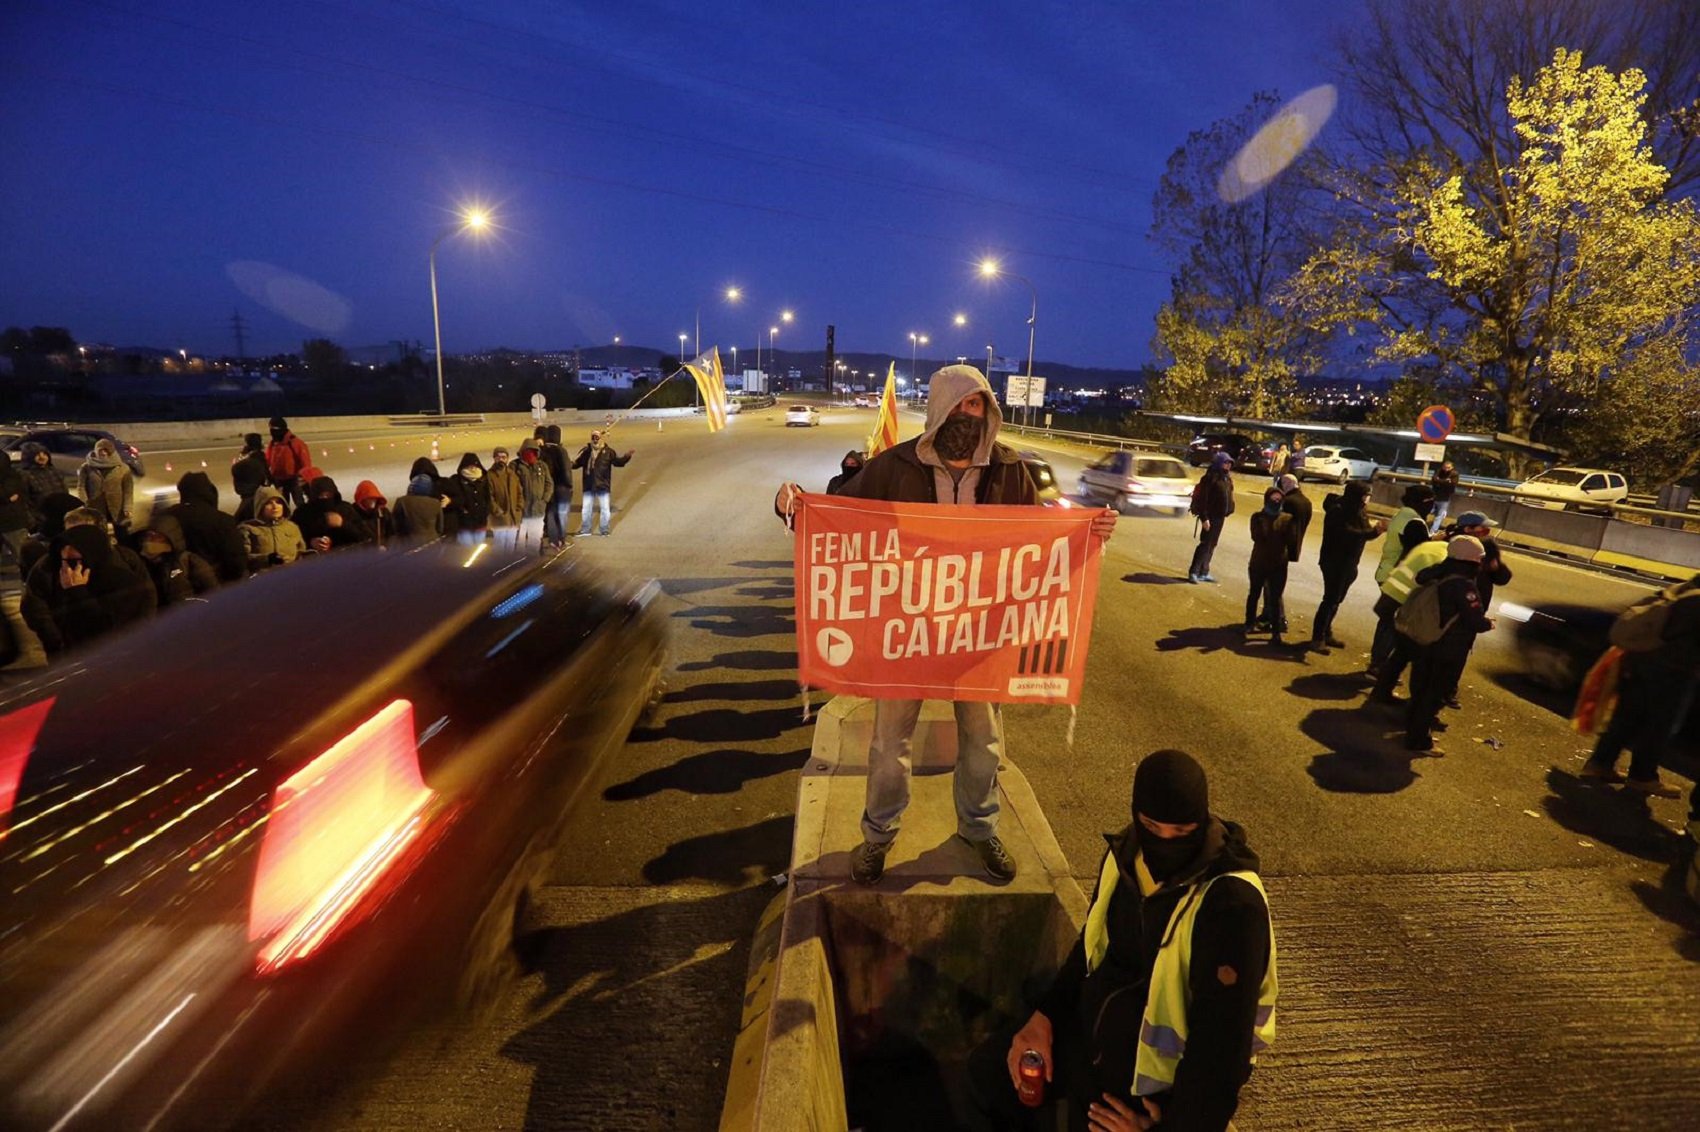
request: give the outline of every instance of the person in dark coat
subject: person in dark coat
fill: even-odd
[[[30,512],[30,530],[40,530],[42,502],[50,496],[68,493],[67,479],[52,463],[51,456],[45,446],[33,441],[21,445],[21,463],[18,470],[24,482],[24,501]]]
[[[0,537],[9,546],[13,559],[17,559],[27,538],[30,525],[30,511],[27,496],[27,486],[10,453],[0,450]]]
[[[320,475],[309,484],[310,500],[295,511],[293,518],[308,546],[320,554],[372,541],[372,535],[362,514],[354,505],[343,500],[333,478]]]
[[[468,452],[463,455],[455,474],[443,482],[442,491],[447,500],[444,509],[444,534],[466,543],[483,541],[490,523],[491,498],[483,464],[476,453]]]
[[[37,634],[50,658],[87,645],[105,635],[149,617],[155,609],[155,595],[147,579],[123,565],[102,525],[88,524],[67,529],[52,541],[48,555],[32,569],[25,588],[23,611],[26,623]]]
[[[397,539],[410,543],[424,543],[442,539],[444,532],[442,499],[435,477],[425,472],[412,477],[405,495],[397,502],[392,511]]]
[[[1289,473],[1280,478],[1278,485],[1283,494],[1282,509],[1293,517],[1288,557],[1290,562],[1299,562],[1305,536],[1313,514],[1312,502],[1304,494],[1297,478]]]
[[[861,450],[851,450],[842,458],[839,472],[828,481],[825,491],[828,495],[838,494],[844,485],[860,471],[866,460]]]
[[[177,485],[179,502],[166,510],[180,523],[187,549],[212,565],[220,579],[227,582],[240,580],[247,575],[247,553],[239,522],[234,516],[221,511],[218,506],[218,490],[205,472],[191,471],[180,477]]]
[[[535,539],[542,553],[548,553],[551,547],[546,528],[546,519],[553,506],[554,496],[554,483],[551,471],[542,457],[542,446],[536,438],[522,442],[519,458],[513,466],[521,482],[524,504],[521,525],[520,544],[525,547]]]
[[[592,514],[593,506],[599,510],[600,527],[597,533],[605,537],[611,533],[611,490],[612,468],[626,466],[636,451],[630,450],[617,456],[612,446],[607,444],[604,430],[592,430],[589,442],[580,450],[572,466],[583,470],[581,517],[578,537],[585,537],[591,534]]]
[[[1323,582],[1323,596],[1313,622],[1310,646],[1315,651],[1344,647],[1344,642],[1333,635],[1333,622],[1339,608],[1356,579],[1366,543],[1386,533],[1386,521],[1370,519],[1365,509],[1370,485],[1361,481],[1352,481],[1339,493],[1327,495],[1322,503],[1325,515],[1319,559]]]
[[[375,542],[380,548],[389,544],[395,537],[394,519],[386,499],[372,480],[362,480],[357,485],[354,498],[354,505],[369,529]]]
[[[1411,642],[1411,695],[1407,714],[1406,749],[1423,753],[1434,749],[1432,734],[1449,689],[1457,687],[1477,635],[1493,628],[1476,586],[1484,547],[1476,538],[1461,535],[1449,541],[1445,560],[1417,574],[1418,585],[1439,584],[1440,623],[1445,627],[1439,639],[1425,646]]]
[[[39,519],[34,536],[21,547],[18,556],[18,563],[21,577],[27,578],[32,568],[39,559],[47,554],[50,541],[63,532],[66,515],[82,507],[81,500],[68,492],[63,491],[43,497],[39,505]]]
[[[1429,518],[1431,534],[1438,532],[1444,524],[1450,509],[1459,481],[1459,475],[1452,462],[1446,460],[1433,473],[1430,483],[1434,501],[1434,506]]]
[[[1195,491],[1196,505],[1192,508],[1198,521],[1199,543],[1192,557],[1188,578],[1191,583],[1216,583],[1211,571],[1213,555],[1225,527],[1225,519],[1235,511],[1232,474],[1233,458],[1228,452],[1219,451],[1212,457],[1211,464]]]
[[[436,485],[444,478],[434,461],[424,456],[420,456],[413,461],[408,474],[409,482],[421,475],[428,475]]]
[[[205,559],[187,549],[184,530],[177,518],[167,510],[152,515],[149,524],[137,536],[137,550],[154,588],[157,608],[181,604],[193,598],[206,595],[219,585],[219,577]]]
[[[561,442],[561,430],[559,424],[538,427],[534,438],[540,441],[540,458],[547,468],[552,484],[552,500],[544,515],[544,539],[554,550],[563,547],[567,536],[567,526],[573,499],[572,465]]]
[[[264,441],[260,433],[247,433],[243,439],[243,447],[231,464],[231,477],[234,490],[240,500],[234,516],[238,522],[253,516],[253,497],[258,488],[271,482]]]
[[[1248,565],[1250,585],[1246,606],[1243,633],[1248,635],[1260,628],[1257,614],[1260,598],[1273,645],[1284,644],[1283,635],[1286,625],[1283,597],[1288,574],[1293,516],[1283,508],[1283,494],[1279,486],[1265,490],[1262,509],[1250,517],[1252,549]]]

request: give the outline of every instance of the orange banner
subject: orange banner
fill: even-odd
[[[1028,506],[899,504],[806,493],[795,523],[796,618],[800,681],[807,686],[877,698],[1078,704],[1092,624],[1101,547],[1089,532],[1094,510]]]

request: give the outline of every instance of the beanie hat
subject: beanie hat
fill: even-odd
[[[1478,563],[1483,559],[1485,551],[1483,544],[1474,536],[1457,536],[1449,541],[1447,547],[1447,556],[1449,560],[1460,560]]]
[[[438,494],[435,479],[429,475],[421,474],[410,478],[407,494],[411,495],[435,498]]]
[[[1283,474],[1277,482],[1277,485],[1284,494],[1298,489],[1298,480],[1291,474]]]
[[[1134,776],[1131,808],[1136,820],[1138,815],[1166,824],[1203,823],[1209,818],[1208,786],[1204,770],[1191,756],[1179,750],[1166,749],[1154,752],[1140,761]]]

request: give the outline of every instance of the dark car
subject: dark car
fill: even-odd
[[[403,553],[353,550],[270,573],[104,643],[0,697],[0,1128],[204,1127],[238,1124],[263,1089],[284,1089],[327,1067],[437,987],[471,1000],[518,965],[510,947],[528,895],[544,872],[569,805],[604,755],[622,742],[659,679],[664,639],[649,584],[607,587],[562,558],[537,562],[438,545]]]
[[[1066,506],[1070,505],[1063,495],[1051,465],[1037,453],[1030,451],[1019,452],[1019,457],[1036,486],[1041,502],[1046,506]]]
[[[1233,460],[1236,469],[1262,471],[1268,471],[1273,450],[1242,434],[1200,434],[1194,438],[1188,447],[1187,460],[1193,467],[1203,467],[1209,464],[1217,452],[1227,452]]]
[[[106,439],[112,442],[120,457],[138,479],[145,474],[140,450],[105,430],[80,426],[32,429],[0,436],[0,447],[14,454],[15,460],[25,443],[39,443],[46,449],[54,466],[64,475],[74,476],[100,439]]]

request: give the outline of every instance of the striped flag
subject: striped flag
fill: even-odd
[[[889,367],[874,429],[867,442],[867,457],[871,459],[877,453],[898,443],[898,426],[895,368],[893,361]]]
[[[697,359],[695,363],[684,366],[696,382],[702,396],[707,422],[712,433],[727,427],[727,398],[722,367],[717,348],[712,346],[710,351]]]

